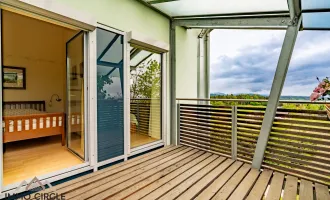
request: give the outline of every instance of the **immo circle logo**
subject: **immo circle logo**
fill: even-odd
[[[14,198],[14,196],[20,193],[25,192],[29,192],[29,194],[28,194],[23,197],[19,198],[20,199],[24,200],[35,199],[40,199],[45,200],[49,199],[60,200],[65,200],[65,196],[56,192],[56,191],[48,181],[44,181],[44,185],[37,177],[34,177],[29,183],[25,180],[17,187],[13,193],[7,193],[5,194],[6,198]],[[46,190],[46,185],[48,186],[47,190],[50,190],[48,191],[44,191]]]

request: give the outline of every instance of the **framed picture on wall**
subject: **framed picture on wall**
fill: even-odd
[[[26,89],[26,69],[21,67],[15,67],[3,66],[3,73],[2,77],[3,83],[3,88],[6,89],[22,89],[22,90]]]

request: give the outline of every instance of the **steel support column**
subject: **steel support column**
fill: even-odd
[[[205,98],[210,98],[210,34],[211,30],[205,35],[204,40],[204,57],[205,65],[204,63],[205,69]],[[209,101],[208,103],[210,103]]]
[[[197,60],[197,97],[200,98],[206,98],[204,95],[205,90],[204,92],[205,80],[205,68],[204,63],[205,65],[204,56],[204,39],[202,38],[198,38],[198,42],[197,47],[198,45]],[[201,104],[205,103],[200,101],[197,103]]]
[[[197,61],[198,59],[197,80],[197,86],[198,98],[204,99],[210,97],[209,90],[209,85],[210,80],[209,75],[210,67],[209,63],[210,53],[210,40],[209,33],[213,30],[211,29],[206,29],[201,31],[198,38],[198,56]],[[209,104],[209,102],[201,101],[200,104]]]
[[[171,21],[170,28],[170,68],[169,72],[170,76],[170,136],[171,144],[178,144],[177,137],[177,125],[176,100],[176,27]]]
[[[254,155],[253,161],[251,166],[260,170],[263,160],[269,137],[273,124],[282,90],[285,80],[293,51],[298,33],[301,23],[301,18],[298,22],[290,26],[288,26],[284,41],[278,63],[273,82],[268,102],[258,140]]]

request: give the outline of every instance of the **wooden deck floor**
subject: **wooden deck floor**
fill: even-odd
[[[264,198],[267,200],[279,200],[282,195],[282,200],[296,200],[298,194],[301,200],[308,200],[312,199],[323,200],[328,200],[330,199],[328,186],[317,184],[291,176],[286,176],[280,173],[267,170],[260,172],[254,169],[249,165],[210,153],[187,147],[179,146],[169,146],[113,166],[59,185],[45,191],[48,192],[55,189],[57,193],[65,194],[65,199],[93,199],[97,200],[104,199],[182,199],[198,199],[202,200],[211,199],[223,199],[238,200],[242,199],[255,200]]]

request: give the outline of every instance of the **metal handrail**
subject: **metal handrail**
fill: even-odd
[[[266,169],[278,170],[289,175],[294,175],[309,180],[326,184],[330,184],[330,177],[326,177],[330,172],[328,165],[328,160],[330,149],[330,137],[328,134],[330,130],[330,121],[328,120],[326,111],[283,108],[277,111],[269,139],[266,146],[267,150],[262,160],[263,166]],[[195,103],[185,103],[177,101],[177,138],[178,144],[184,145],[219,154],[219,155],[246,162],[252,162],[255,153],[264,114],[265,108],[256,106],[243,107],[235,105],[221,107],[210,105],[199,105]],[[239,101],[246,102],[251,101],[248,99],[224,99],[224,101]],[[280,102],[301,103],[312,103],[308,101],[282,101]],[[180,98],[176,100],[186,100],[197,101],[201,99],[186,99]],[[259,102],[267,102],[267,100],[259,100],[253,99],[252,101]],[[324,104],[327,102],[315,102],[319,104]],[[330,112],[330,105],[326,106]],[[213,99],[204,99],[211,102]],[[215,99],[217,101],[223,101],[222,99]],[[310,171],[313,173],[306,173]]]
[[[180,101],[220,101],[237,102],[268,102],[268,100],[262,99],[226,99],[214,99],[190,98],[178,98],[175,100]],[[298,100],[280,100],[279,103],[284,103],[301,104],[330,104],[330,102],[320,101],[310,102],[312,101]]]
[[[160,98],[132,98],[129,100],[160,100]]]

